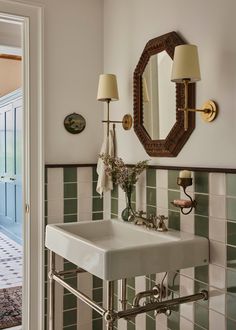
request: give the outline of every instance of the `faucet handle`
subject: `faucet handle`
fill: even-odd
[[[156,217],[159,221],[159,222],[156,227],[156,230],[161,232],[168,231],[168,228],[166,226],[164,221],[168,219],[168,217],[166,217],[163,215],[159,215]]]

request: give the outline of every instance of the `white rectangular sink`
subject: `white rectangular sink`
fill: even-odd
[[[97,276],[105,280],[114,280],[124,278],[181,269],[195,266],[206,265],[209,260],[209,244],[207,238],[197,236],[177,231],[171,230],[167,232],[158,232],[154,230],[150,230],[130,223],[119,220],[101,220],[95,221],[47,225],[46,230],[46,240],[45,245],[49,249],[92,274]]]

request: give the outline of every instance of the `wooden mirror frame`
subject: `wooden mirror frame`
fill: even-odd
[[[195,112],[189,112],[188,125],[187,131],[184,130],[184,115],[183,111],[178,111],[178,108],[184,108],[184,84],[176,84],[176,121],[165,139],[156,140],[152,140],[145,128],[143,124],[142,79],[143,74],[150,57],[165,50],[173,60],[174,50],[177,45],[185,44],[184,40],[175,32],[171,32],[153,39],[149,40],[142,53],[134,72],[133,79],[134,125],[134,130],[149,156],[170,157],[176,157],[190,136],[195,127]],[[188,85],[189,91],[189,102],[188,104],[190,108],[195,108],[195,82]]]

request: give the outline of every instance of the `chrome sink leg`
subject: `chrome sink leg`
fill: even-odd
[[[55,281],[53,278],[53,274],[55,270],[55,254],[53,251],[49,250],[49,271],[48,275],[49,279],[49,330],[55,330],[55,314],[54,316],[55,310]]]
[[[113,330],[114,328],[114,322],[116,319],[114,312],[114,281],[108,281],[107,286],[107,310],[104,316],[106,323],[106,329],[109,330]]]

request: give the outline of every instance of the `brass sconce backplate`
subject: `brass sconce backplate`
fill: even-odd
[[[206,122],[210,122],[214,120],[216,118],[217,114],[217,107],[215,102],[211,100],[206,101],[202,107],[202,110],[206,110],[205,111],[201,113],[202,119]]]
[[[122,125],[125,131],[126,130],[130,130],[132,126],[132,121],[133,123],[132,116],[130,114],[126,114],[126,116],[125,114],[122,120]]]

